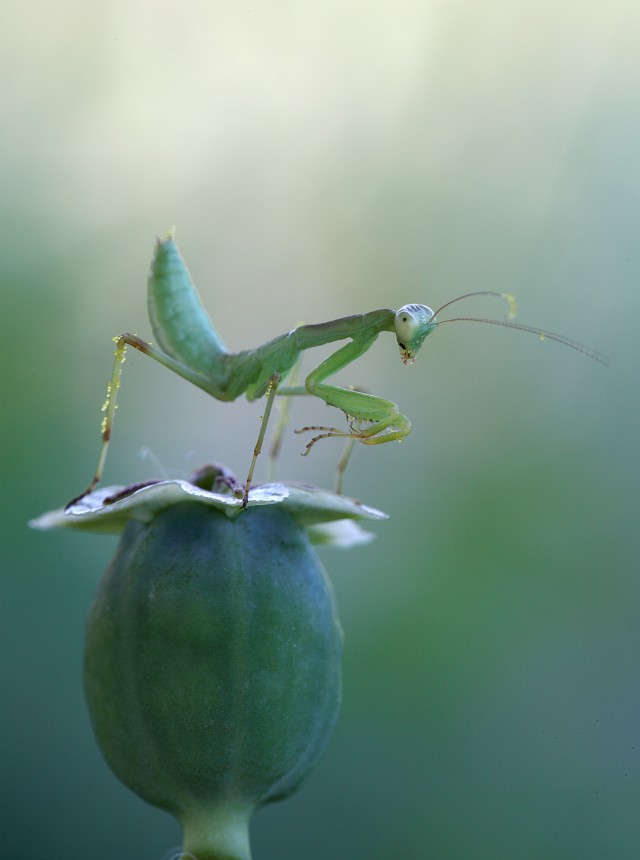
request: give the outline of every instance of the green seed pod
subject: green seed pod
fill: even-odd
[[[86,696],[97,741],[114,773],[143,799],[176,815],[184,830],[184,852],[198,860],[250,860],[248,825],[254,811],[268,802],[283,799],[297,788],[325,747],[337,718],[340,700],[340,662],[342,638],[331,585],[309,541],[347,545],[362,541],[364,533],[353,520],[382,518],[383,514],[346,498],[296,485],[269,485],[255,490],[246,511],[232,492],[210,492],[207,484],[171,481],[98,491],[70,510],[45,515],[33,524],[40,528],[59,526],[123,532],[116,555],[101,580],[87,624],[84,673]]]
[[[185,828],[185,847],[201,860],[208,855],[211,828],[216,831],[216,856],[247,857],[247,823],[254,808],[292,793],[321,753],[336,722],[340,699],[341,634],[330,583],[305,534],[286,511],[274,507],[250,509],[234,520],[215,510],[192,502],[162,510],[148,525],[132,522],[127,526],[116,555],[102,579],[88,622],[85,657],[85,690],[96,738],[108,763],[120,779],[145,800],[174,814]]]

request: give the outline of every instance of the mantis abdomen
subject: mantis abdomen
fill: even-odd
[[[148,312],[155,337],[162,350],[188,368],[198,370],[209,378],[219,372],[221,357],[229,354],[204,308],[175,241],[171,238],[156,241],[154,253],[148,278]]]

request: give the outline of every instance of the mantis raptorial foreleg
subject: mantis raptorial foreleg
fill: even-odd
[[[307,446],[306,454],[319,438],[338,437],[350,437],[365,444],[379,444],[401,439],[410,432],[411,422],[407,417],[401,414],[398,406],[393,402],[377,396],[357,390],[327,384],[323,381],[348,365],[369,349],[372,341],[354,339],[329,357],[307,376],[305,386],[308,393],[343,411],[347,416],[349,427],[348,431],[341,431],[334,428],[318,427],[307,427],[298,432],[317,429],[325,432],[310,441]]]
[[[507,301],[511,316],[514,310],[512,297],[491,291],[470,293],[448,302],[435,312],[421,303],[405,305],[397,311],[385,308],[314,325],[301,326],[255,349],[232,353],[227,350],[203,308],[172,234],[157,242],[148,280],[148,303],[150,320],[159,349],[135,335],[125,334],[116,339],[115,363],[103,409],[102,444],[96,473],[88,489],[75,502],[95,488],[101,479],[111,436],[126,346],[130,346],[149,356],[218,400],[231,401],[244,393],[250,401],[269,394],[244,493],[245,506],[275,396],[311,395],[344,412],[347,417],[347,429],[309,427],[302,430],[321,431],[306,445],[306,454],[319,439],[327,437],[346,437],[348,444],[338,466],[338,485],[355,442],[374,445],[402,439],[410,432],[411,423],[395,403],[375,395],[326,383],[326,379],[359,358],[383,332],[394,332],[403,364],[412,364],[427,336],[443,323],[474,321],[510,327],[562,343],[604,364],[608,363],[606,356],[561,335],[507,321],[464,317],[435,320],[438,313],[455,302],[475,296],[494,296]],[[281,386],[305,350],[344,340],[349,340],[307,376],[304,386],[285,387]]]

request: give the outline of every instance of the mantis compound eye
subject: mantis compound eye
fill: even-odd
[[[404,305],[395,315],[395,330],[402,360],[404,364],[412,364],[425,338],[435,328],[435,320],[433,311],[427,306],[415,304]]]

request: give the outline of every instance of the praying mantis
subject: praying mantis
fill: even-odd
[[[317,324],[301,325],[255,349],[232,353],[227,350],[203,307],[171,230],[166,238],[157,240],[148,279],[148,308],[151,325],[158,347],[128,332],[115,339],[115,361],[103,409],[101,450],[95,474],[88,488],[68,504],[68,508],[89,494],[101,480],[111,437],[126,348],[130,346],[150,357],[220,401],[232,401],[244,393],[250,402],[266,395],[267,401],[243,493],[243,507],[247,505],[256,462],[260,453],[275,396],[311,395],[346,414],[347,428],[308,426],[297,432],[314,432],[303,453],[307,454],[320,439],[335,437],[348,439],[348,452],[355,442],[376,445],[402,439],[410,433],[411,423],[394,402],[367,392],[329,384],[326,380],[364,354],[384,331],[394,333],[404,365],[413,364],[426,337],[444,323],[472,321],[510,327],[562,343],[605,365],[609,359],[597,351],[562,335],[512,321],[464,316],[438,320],[437,315],[456,302],[475,296],[492,296],[506,300],[511,318],[515,312],[515,301],[511,295],[492,291],[475,291],[455,298],[434,311],[422,304],[408,304],[397,310],[381,309]],[[284,383],[304,351],[342,340],[348,340],[307,375],[303,386],[287,387]],[[348,457],[346,451],[339,466],[339,483]]]

